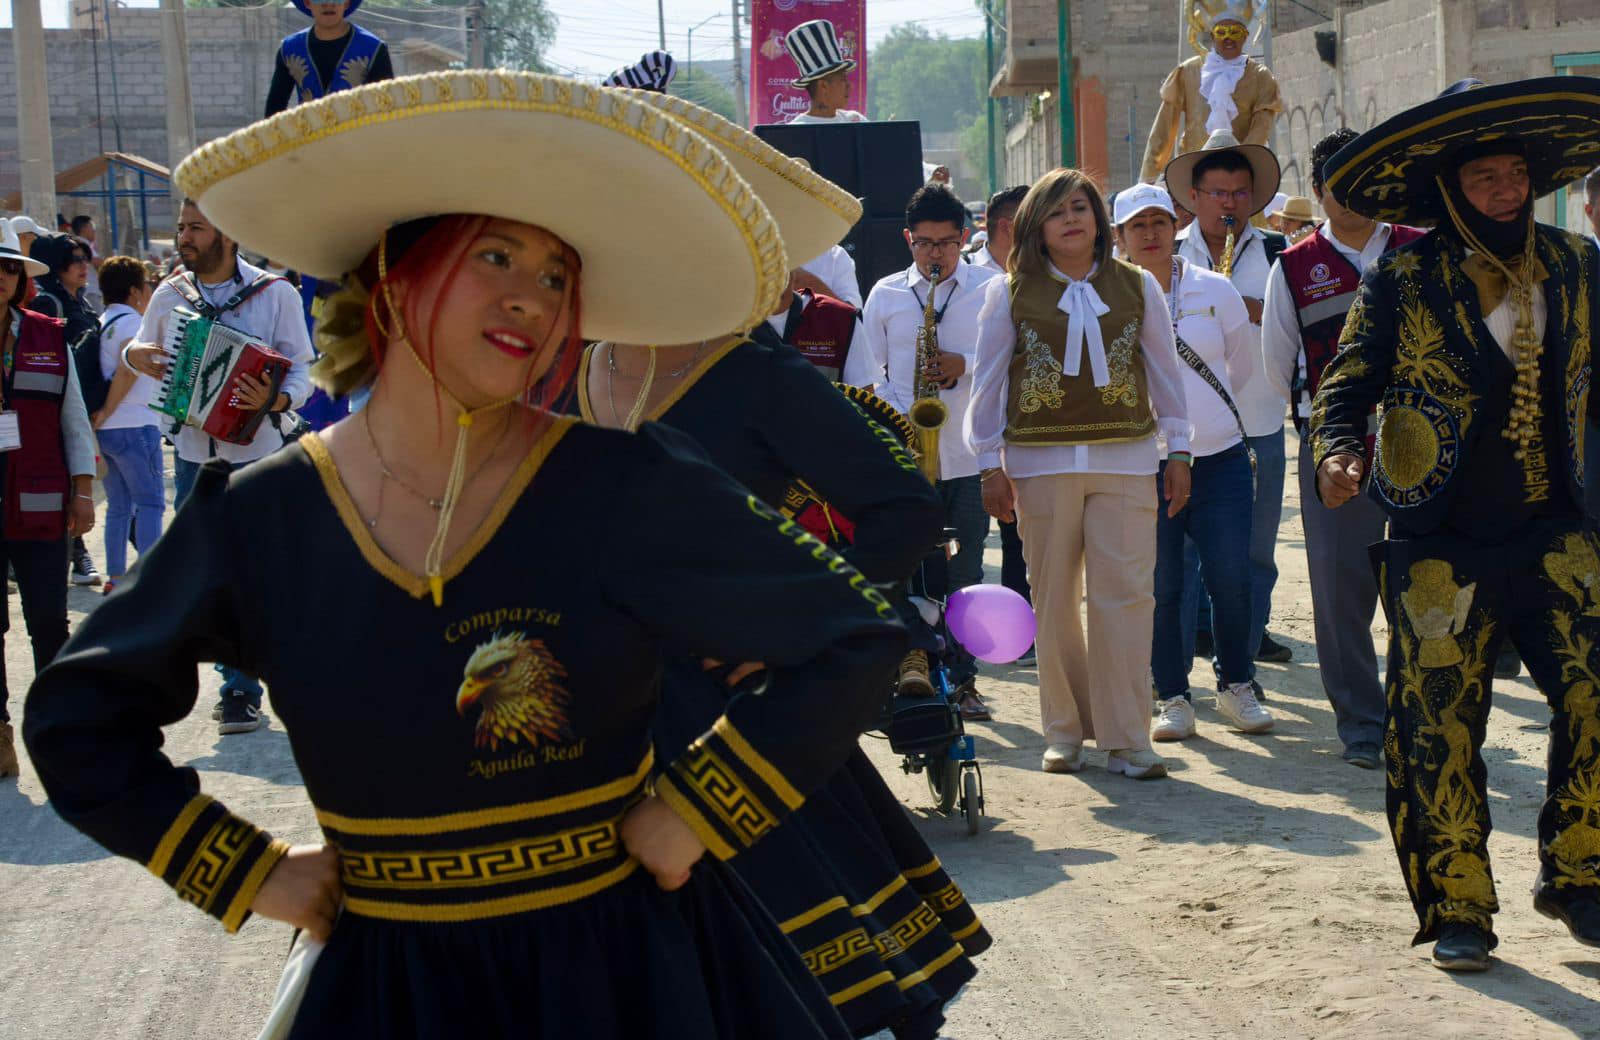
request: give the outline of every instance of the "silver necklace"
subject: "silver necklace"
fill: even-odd
[[[615,424],[622,418],[616,407],[614,396],[614,383],[618,370],[615,353],[615,344],[609,342],[605,344],[607,352],[607,400],[612,419]],[[701,341],[691,359],[681,366],[665,374],[668,379],[679,379],[698,363],[710,340]],[[636,407],[647,399],[654,378],[644,381]]]

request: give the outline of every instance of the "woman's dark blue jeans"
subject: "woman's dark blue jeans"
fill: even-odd
[[[1211,597],[1211,627],[1219,676],[1224,684],[1250,681],[1253,648],[1248,644],[1252,610],[1249,556],[1253,494],[1252,473],[1243,443],[1218,453],[1193,460],[1190,500],[1174,519],[1167,516],[1165,502],[1158,511],[1152,668],[1157,695],[1163,699],[1181,696],[1189,699],[1189,674],[1193,663],[1194,631],[1181,623],[1185,576],[1184,545],[1186,535],[1197,546],[1202,577]],[[1167,465],[1164,460],[1157,478],[1159,488]]]

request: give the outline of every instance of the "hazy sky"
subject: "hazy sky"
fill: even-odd
[[[640,55],[659,46],[658,0],[546,0],[560,20],[557,38],[547,56],[560,72],[596,77],[638,60]],[[955,37],[982,36],[984,22],[973,0],[867,0],[867,40],[870,47],[898,23],[919,22],[932,31]],[[732,53],[731,24],[732,0],[660,0],[665,12],[668,49],[681,60],[687,57],[686,31],[708,17],[716,16],[694,32],[694,58],[709,60],[730,58]],[[46,27],[66,27],[68,0],[40,0]],[[9,26],[11,0],[0,0],[0,26]],[[157,0],[122,0],[129,6],[156,6]],[[741,33],[748,47],[748,26],[741,26]],[[420,7],[428,0],[413,0]]]

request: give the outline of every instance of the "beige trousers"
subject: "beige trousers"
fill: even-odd
[[[1095,474],[1058,474],[1016,479],[1018,522],[1039,626],[1036,643],[1043,729],[1047,743],[1080,745],[1091,737],[1102,750],[1149,749],[1151,690],[1149,678],[1153,624],[1157,491],[1154,477]],[[1087,580],[1087,641],[1080,611]]]

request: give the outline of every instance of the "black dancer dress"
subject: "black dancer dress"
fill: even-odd
[[[976,972],[970,959],[992,942],[963,895],[864,754],[856,749],[845,766],[767,841],[730,861],[795,943],[858,1038],[890,1027],[901,1038],[933,1037],[943,1022],[943,1007]],[[943,516],[938,497],[894,435],[872,423],[799,353],[757,329],[758,342],[740,341],[704,359],[650,417],[693,436],[714,462],[768,503],[779,504],[797,476],[854,523],[854,545],[845,555],[869,578],[880,583],[903,580],[935,544]],[[656,726],[658,753],[672,757],[722,712],[725,695],[694,658],[679,656],[667,664],[663,708]],[[593,420],[587,385],[592,348],[578,377],[580,411]],[[833,693],[819,689],[807,701],[818,715],[834,711]],[[876,687],[869,695],[881,702],[888,687]]]
[[[434,607],[425,580],[398,567],[373,541],[316,434],[230,477],[209,469],[170,530],[33,685],[24,735],[55,809],[109,849],[144,863],[187,900],[236,929],[283,845],[198,791],[197,775],[161,754],[161,730],[194,708],[197,662],[221,661],[266,679],[326,838],[341,852],[345,910],[314,968],[294,1037],[457,1038],[463,1036],[682,1040],[847,1036],[825,995],[762,909],[714,858],[701,861],[686,888],[667,894],[622,848],[618,821],[652,784],[722,858],[764,836],[844,761],[875,710],[868,692],[889,676],[906,640],[882,596],[846,563],[794,538],[779,517],[707,462],[683,436],[655,426],[636,437],[561,419],[544,435],[477,534],[446,566],[443,607]],[[656,766],[650,737],[664,644],[727,660],[761,659],[776,667],[763,695],[732,697],[690,749]],[[316,568],[319,597],[304,598],[306,564]]]

